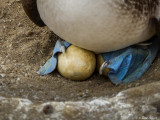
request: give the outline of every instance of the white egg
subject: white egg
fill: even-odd
[[[94,53],[90,51],[86,50],[82,48],[77,47],[77,46],[72,45],[70,46],[69,46],[64,54],[63,53],[59,53],[58,56],[58,63],[57,68],[59,73],[63,76],[69,79],[74,80],[85,80],[91,76],[95,70],[96,64],[96,58]]]

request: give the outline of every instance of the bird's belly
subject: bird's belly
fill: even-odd
[[[96,52],[107,52],[123,48],[136,43],[144,41],[148,39],[155,34],[155,29],[153,24],[148,17],[139,17],[135,18],[135,16],[128,11],[125,11],[113,2],[114,0],[78,0],[80,1],[74,0],[37,0],[38,9],[41,17],[45,24],[58,35],[65,40],[73,44],[86,49]]]

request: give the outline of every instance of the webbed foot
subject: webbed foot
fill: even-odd
[[[52,57],[42,66],[38,72],[38,74],[43,75],[49,74],[49,73],[53,72],[56,68],[57,64],[57,53],[63,52],[62,53],[64,54],[65,53],[65,49],[69,46],[70,46],[70,43],[64,41],[58,40],[56,43],[56,44],[53,51]]]

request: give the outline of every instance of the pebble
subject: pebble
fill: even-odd
[[[57,76],[59,79],[61,77],[58,73]]]
[[[3,79],[6,75],[7,74],[0,74],[0,75]]]
[[[22,23],[18,23],[18,27],[23,27],[23,24]]]
[[[140,85],[140,83],[136,83],[135,87],[141,86]]]
[[[29,75],[26,73],[23,75],[26,77]]]
[[[57,96],[53,99],[56,101],[60,101],[60,97]]]
[[[1,67],[3,70],[7,70],[7,69],[6,65],[1,65]]]
[[[0,65],[0,68],[2,68],[2,70],[7,71],[10,69],[12,69],[12,64],[8,64],[6,65]]]
[[[14,73],[10,73],[9,76],[10,77],[14,77],[16,75]]]
[[[66,106],[63,111],[63,114],[67,116],[70,116],[72,118],[76,118],[76,117],[81,115],[81,114],[78,109],[74,108],[76,107],[71,105],[66,105]]]
[[[132,84],[130,84],[129,83],[128,88],[131,88],[132,86]]]

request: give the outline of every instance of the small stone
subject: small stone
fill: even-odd
[[[23,27],[22,23],[18,23],[18,27]]]
[[[80,114],[81,113],[77,110],[79,109],[77,109],[73,106],[66,105],[66,106],[63,111],[63,113],[64,115],[69,116],[72,118],[73,118]]]
[[[128,88],[131,88],[132,86],[132,84],[130,84],[129,83]]]
[[[1,67],[3,70],[7,70],[7,66],[5,65],[1,65]]]
[[[59,79],[61,77],[58,73],[57,76]]]
[[[10,73],[9,76],[10,77],[14,77],[15,76],[14,73]]]
[[[6,63],[10,63],[10,62],[9,58],[6,62]]]
[[[136,83],[135,87],[141,86],[140,85],[140,83]]]
[[[59,101],[60,100],[60,96],[59,98],[58,96],[54,98],[55,101]]]
[[[3,79],[6,75],[7,74],[0,74],[0,75]]]

